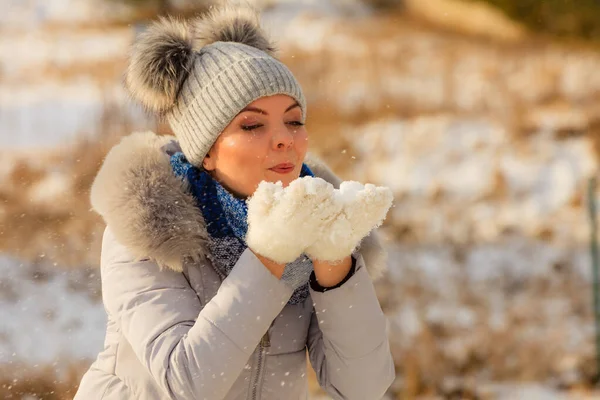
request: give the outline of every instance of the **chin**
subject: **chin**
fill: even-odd
[[[279,174],[270,170],[269,172],[265,177],[265,181],[276,183],[281,180],[283,187],[287,187],[290,183],[299,177],[301,171],[293,171],[287,174]]]
[[[271,182],[276,182],[281,181],[284,188],[288,186],[292,181],[296,179],[297,178],[283,178],[279,177],[281,178],[271,180]]]
[[[282,184],[284,188],[288,186],[289,186],[289,185],[293,180],[288,179],[284,180],[282,178]]]
[[[284,187],[286,187],[293,181],[299,178],[299,170],[298,173],[291,173],[289,177],[284,177],[286,178],[280,180],[282,181]]]

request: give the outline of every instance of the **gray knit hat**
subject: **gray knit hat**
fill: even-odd
[[[188,23],[173,19],[163,18],[153,24],[141,35],[134,45],[126,78],[126,85],[132,97],[143,105],[150,111],[166,118],[179,141],[186,158],[193,164],[199,166],[221,132],[242,109],[258,98],[278,94],[287,94],[298,102],[302,111],[302,123],[306,117],[306,102],[300,86],[290,70],[273,56],[274,48],[260,27],[258,14],[254,9],[226,6],[214,10],[202,17]]]

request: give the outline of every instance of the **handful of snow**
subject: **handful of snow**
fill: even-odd
[[[329,201],[341,205],[341,211],[332,222],[306,250],[306,254],[315,259],[332,262],[338,261],[351,254],[371,231],[381,225],[393,201],[392,191],[386,187],[379,187],[372,184],[363,184],[353,181],[346,181],[341,183],[339,190],[335,190],[332,197]]]
[[[288,263],[294,260],[304,252],[312,258],[327,261],[337,261],[351,254],[365,236],[373,229],[380,225],[385,217],[393,199],[390,189],[369,184],[365,185],[352,181],[343,182],[338,190],[321,178],[311,177],[303,177],[295,180],[287,187],[283,188],[282,183],[261,182],[253,196],[248,201],[248,232],[245,240],[252,250],[279,263]]]

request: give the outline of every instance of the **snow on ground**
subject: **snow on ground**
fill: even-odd
[[[93,137],[98,134],[106,133],[105,118],[110,122],[111,118],[131,124],[132,129],[148,129],[153,125],[141,108],[127,102],[125,92],[119,85],[100,85],[92,79],[82,77],[78,80],[69,82],[48,81],[34,86],[0,85],[0,148],[24,150],[31,147],[44,147],[48,148],[73,143],[76,139]],[[110,114],[111,106],[115,115]]]
[[[49,23],[64,24],[99,22],[114,19],[120,15],[126,15],[129,8],[125,6],[119,1],[92,0],[0,0],[0,9],[4,12],[0,13],[0,25],[12,30],[29,30],[38,28],[40,25]]]
[[[585,135],[556,141],[554,131],[540,131],[518,138],[493,118],[481,116],[470,117],[447,114],[435,114],[411,118],[376,121],[342,130],[356,159],[351,165],[353,179],[386,185],[391,187],[398,199],[390,215],[394,224],[410,226],[418,239],[437,242],[451,238],[460,242],[495,240],[508,230],[517,230],[532,238],[544,231],[550,232],[555,240],[564,243],[585,243],[589,237],[587,213],[584,207],[588,178],[594,175],[598,166],[593,140]]]
[[[44,68],[52,67],[57,68],[63,68],[83,63],[91,64],[113,60],[117,61],[125,58],[130,44],[135,36],[135,32],[133,27],[116,28],[87,31],[83,30],[78,31],[73,28],[63,31],[49,32],[42,30],[4,34],[0,39],[0,62],[2,66],[3,79],[17,79],[21,82],[26,81],[43,81],[45,77],[43,73]]]
[[[466,291],[472,291],[492,312],[491,319],[495,324],[506,326],[503,313],[513,300],[508,294],[512,283],[522,285],[518,290],[528,291],[527,285],[543,281],[557,283],[565,277],[556,271],[557,267],[566,268],[565,272],[573,284],[591,285],[592,272],[587,248],[573,249],[560,248],[540,241],[530,240],[520,237],[513,237],[500,242],[474,245],[463,248],[458,260],[455,245],[391,245],[389,257],[389,277],[393,283],[413,283],[432,294],[431,303],[428,307],[428,319],[470,328],[474,321],[461,311],[459,304],[465,300],[461,296]],[[412,318],[402,319],[402,328],[413,333],[419,333],[419,326],[406,323]],[[550,314],[565,311],[550,304]],[[566,294],[557,289],[554,293],[557,299]],[[411,305],[407,304],[397,311],[405,312]],[[402,340],[410,340],[410,335],[402,335]]]
[[[506,282],[530,282],[542,277],[552,281],[553,265],[569,259],[573,274],[589,282],[590,276],[587,251],[566,251],[541,243],[528,243],[517,240],[512,242],[475,246],[468,251],[463,265],[457,261],[451,247],[393,247],[390,256],[390,277],[392,282],[417,283],[425,293],[436,293],[429,299],[415,297],[412,302],[406,299],[396,308],[387,310],[393,329],[393,341],[409,345],[421,330],[423,323],[436,323],[466,330],[472,329],[480,322],[478,313],[458,298],[463,284],[477,291],[477,287],[486,287],[481,300],[491,311],[488,324],[506,328],[507,316],[519,301],[518,297],[513,299],[505,294]],[[8,257],[1,257],[0,265],[0,364],[23,362],[33,365],[56,364],[57,371],[71,360],[93,360],[102,348],[106,319],[97,291],[99,286],[97,271],[63,271],[55,266],[43,265],[36,266],[24,265]],[[571,343],[557,343],[556,347],[567,346],[576,349],[592,336],[591,321],[569,318],[571,298],[560,302],[561,294],[557,293],[556,302],[549,301],[547,310],[538,310],[548,324],[531,321],[531,327],[541,341],[557,326],[572,329]],[[553,389],[547,385],[508,383],[484,383],[477,389],[481,393],[489,393],[493,399],[528,399],[553,400],[582,398]],[[425,321],[420,319],[419,304],[426,307]]]
[[[579,398],[577,396],[559,392],[557,391],[541,385],[531,384],[517,384],[493,385],[488,388],[489,392],[494,394],[498,400],[566,400]]]
[[[28,32],[11,32],[0,37],[0,147],[22,149],[29,147],[50,147],[72,142],[77,138],[94,136],[105,128],[102,124],[112,106],[114,114],[110,118],[121,118],[138,129],[148,128],[150,124],[147,117],[140,108],[129,103],[120,79],[122,73],[113,71],[112,65],[122,65],[134,36],[134,27],[105,30],[79,31],[71,29],[55,32],[36,30]]]
[[[106,320],[105,312],[97,296],[92,294],[99,285],[97,272],[87,272],[80,270],[65,271],[50,265],[30,266],[5,256],[0,256],[0,364],[15,362],[44,365],[62,361],[68,364],[68,360],[93,359],[103,345]]]

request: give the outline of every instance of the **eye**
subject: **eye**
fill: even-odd
[[[304,126],[305,124],[299,121],[293,121],[286,123],[294,126]]]
[[[249,131],[251,131],[259,128],[263,126],[262,124],[255,124],[253,125],[248,125],[244,126],[244,125],[241,126],[242,130]]]

